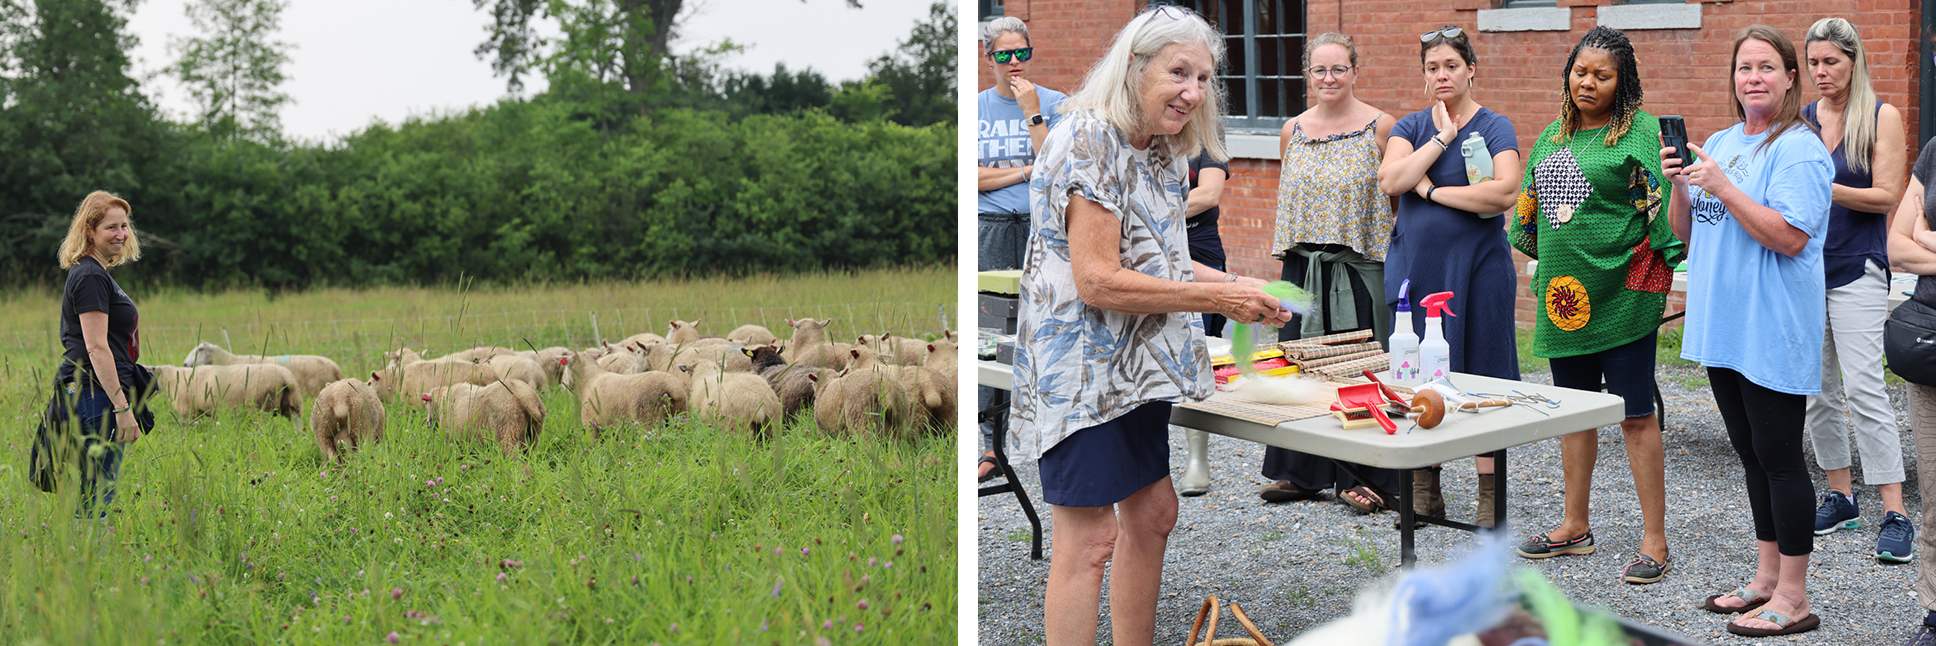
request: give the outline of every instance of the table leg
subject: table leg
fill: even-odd
[[[1400,489],[1405,492],[1404,499],[1400,500],[1398,505],[1401,548],[1401,568],[1410,568],[1415,564],[1414,535],[1414,512],[1413,505],[1409,498],[1413,489],[1414,479],[1414,472],[1410,469],[1402,469]]]
[[[1502,533],[1507,532],[1507,452],[1504,448],[1493,453],[1495,471],[1494,510],[1494,527],[1492,531]]]

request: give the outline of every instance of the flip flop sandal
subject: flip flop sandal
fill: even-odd
[[[1748,612],[1752,612],[1768,602],[1772,598],[1757,595],[1743,587],[1728,593],[1708,597],[1701,608],[1709,612],[1717,614],[1732,614]],[[1741,606],[1730,607],[1717,605],[1716,600],[1729,596],[1738,597],[1747,603]]]
[[[1371,514],[1387,509],[1378,496],[1365,484],[1347,489],[1336,497],[1356,514],[1363,515]],[[1352,493],[1363,498],[1368,503],[1361,503],[1358,499],[1353,497]]]
[[[1732,622],[1727,625],[1727,630],[1732,633],[1750,637],[1763,637],[1795,634],[1810,631],[1818,627],[1820,622],[1818,617],[1812,613],[1797,620],[1771,610],[1763,609],[1753,618],[1772,623],[1780,628],[1768,629],[1748,627]]]
[[[1003,472],[997,459],[994,456],[982,455],[978,463],[978,469],[980,464],[991,464],[997,468],[992,469],[986,474],[978,477],[978,483],[984,483],[1001,476]]]

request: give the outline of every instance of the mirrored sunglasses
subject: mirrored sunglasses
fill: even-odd
[[[1032,56],[1032,47],[1027,47],[1015,49],[991,51],[990,54],[996,64],[1008,64],[1012,59],[1017,62],[1028,62]]]

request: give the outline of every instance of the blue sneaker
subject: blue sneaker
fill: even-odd
[[[1814,534],[1819,535],[1827,535],[1841,529],[1852,529],[1861,527],[1859,516],[1859,509],[1853,495],[1847,496],[1832,490],[1824,496],[1822,502],[1816,513]]]
[[[1936,646],[1936,626],[1932,626],[1926,623],[1918,625],[1918,630],[1904,646]]]
[[[1896,512],[1888,511],[1880,526],[1878,541],[1875,556],[1879,562],[1898,563],[1910,563],[1915,537],[1915,528],[1908,518]]]

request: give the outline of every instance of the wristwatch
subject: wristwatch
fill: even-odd
[[[1045,123],[1045,117],[1039,113],[1038,114],[1030,115],[1025,119],[1027,126],[1033,127],[1031,126],[1041,125]]]

